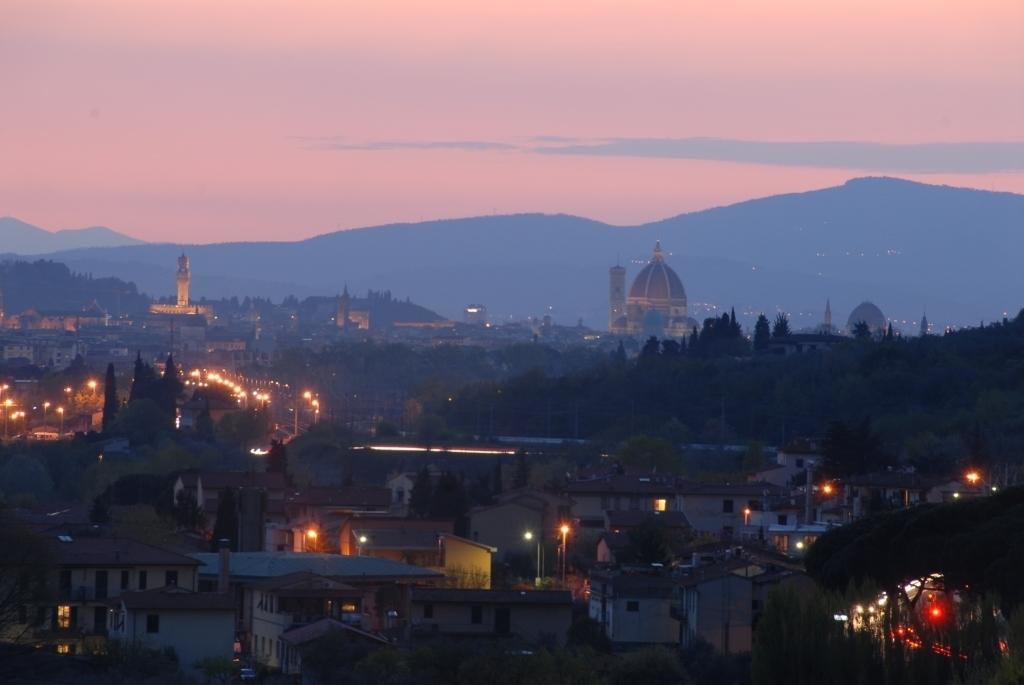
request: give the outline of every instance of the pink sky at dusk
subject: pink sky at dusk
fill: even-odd
[[[1024,192],[1024,164],[983,173],[945,169],[932,173],[616,155],[538,154],[537,136],[577,140],[718,138],[745,141],[917,144],[1024,142],[1024,4],[1018,0],[951,1],[811,0],[422,2],[357,1],[305,2],[62,2],[3,0],[0,11],[0,212],[52,229],[102,224],[148,240],[210,241],[299,238],[341,228],[397,221],[523,211],[566,212],[618,223],[635,223],[757,196],[835,185],[855,176],[882,173],[931,182]],[[449,149],[467,141],[495,144],[481,149]]]

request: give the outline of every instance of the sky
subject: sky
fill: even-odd
[[[128,1],[0,0],[0,212],[52,230],[101,224],[154,241],[289,240],[357,226],[493,213],[564,212],[620,224],[633,224],[754,197],[831,186],[856,176],[888,175],[932,182],[1024,193],[1024,3],[1019,0],[629,0],[482,0]]]

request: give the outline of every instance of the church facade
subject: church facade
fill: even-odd
[[[655,246],[651,259],[635,277],[627,295],[625,290],[626,270],[621,265],[610,268],[609,325],[613,334],[643,337],[684,338],[699,324],[688,313],[687,296],[681,279],[667,263],[659,241]]]

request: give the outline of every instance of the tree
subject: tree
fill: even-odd
[[[529,485],[530,475],[530,464],[527,459],[525,452],[518,451],[515,458],[516,460],[513,484],[513,489],[525,488]]]
[[[467,495],[462,482],[454,473],[445,471],[438,479],[432,493],[429,512],[431,518],[455,520],[457,529],[461,527],[462,521],[469,508]]]
[[[113,363],[109,363],[106,372],[104,383],[104,400],[102,414],[102,432],[108,435],[113,425],[119,408],[116,384],[116,377]]]
[[[419,472],[409,496],[409,513],[413,516],[424,518],[429,515],[433,498],[433,487],[431,473],[426,465]]]
[[[620,340],[615,350],[611,354],[611,360],[615,365],[624,366],[627,360],[627,356],[623,341]]]
[[[651,358],[659,356],[660,343],[657,337],[653,336],[647,339],[642,348],[640,354],[641,358]]]
[[[884,450],[881,440],[872,429],[870,418],[865,418],[857,425],[851,426],[841,421],[834,421],[829,425],[822,446],[825,471],[831,476],[840,476],[869,473],[884,468],[892,461]]]
[[[860,340],[869,340],[872,336],[871,330],[868,324],[864,321],[857,321],[853,328],[853,338]]]
[[[31,623],[36,619],[35,612],[30,612],[25,623],[21,614],[25,607],[46,606],[52,598],[49,581],[55,565],[52,552],[44,537],[29,529],[6,510],[0,509],[0,548],[3,552],[0,556],[0,634],[7,640],[16,640],[23,633],[32,629]]]
[[[682,685],[690,682],[690,679],[684,670],[678,657],[674,652],[662,647],[653,647],[627,653],[615,661],[610,674],[609,685],[636,685],[641,682],[645,685]]]
[[[672,557],[669,534],[661,519],[651,515],[638,525],[629,530],[627,545],[619,555],[619,561],[625,563],[638,563],[646,565],[657,563],[668,564]]]
[[[107,498],[103,495],[98,495],[94,499],[89,512],[89,519],[91,523],[98,524],[106,524],[110,522],[110,513]]]
[[[788,317],[785,313],[781,312],[776,315],[772,330],[772,337],[775,338],[785,337],[791,335],[791,331]]]
[[[679,470],[681,464],[677,453],[673,445],[667,441],[662,439],[641,435],[628,439],[617,451],[616,456],[621,464],[641,470],[663,473],[673,473]]]
[[[195,430],[198,437],[202,440],[208,442],[212,442],[215,438],[215,426],[209,408],[209,401],[207,400],[204,407],[199,413],[196,418],[195,425]]]
[[[494,472],[492,478],[492,486],[491,490],[494,495],[500,495],[503,491],[503,472],[502,474],[503,466],[502,461],[499,457],[495,462]]]
[[[179,377],[175,363],[172,355],[168,355],[164,372],[156,388],[155,397],[173,426],[177,410],[177,400],[184,387]]]
[[[285,476],[287,480],[288,474],[288,460],[287,449],[283,441],[272,440],[270,449],[268,455],[266,471],[273,473],[279,473]]]
[[[170,429],[166,415],[163,410],[153,399],[147,398],[133,400],[120,412],[113,426],[113,432],[128,438],[130,443],[134,446],[153,444]]]
[[[743,458],[742,469],[747,472],[757,472],[765,469],[765,459],[763,445],[757,441],[752,441],[748,446]]]
[[[222,490],[219,498],[211,542],[213,551],[219,548],[219,540],[224,539],[229,540],[231,551],[238,551],[238,545],[239,523],[237,498],[234,489],[229,488]]]
[[[755,325],[753,341],[753,346],[755,351],[763,351],[767,349],[770,343],[771,333],[770,324],[768,319],[762,312],[758,317]]]
[[[54,485],[44,465],[37,459],[26,454],[16,454],[6,460],[0,470],[0,492],[8,498],[16,498],[25,499],[32,504],[46,502],[53,494]]]

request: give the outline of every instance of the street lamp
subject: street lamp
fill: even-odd
[[[95,397],[95,394],[97,386],[97,382],[91,379],[86,383],[89,388],[93,397]]]
[[[970,470],[965,475],[966,480],[972,485],[977,485],[981,480],[981,474],[975,470]]]
[[[367,536],[364,534],[358,536],[357,540],[356,555],[361,557],[362,545],[366,544],[368,540]]]
[[[567,572],[567,537],[571,530],[569,525],[563,523],[560,527],[559,532],[561,533],[562,543],[561,545],[562,549],[562,567],[561,580],[563,585],[565,584]]]
[[[9,434],[8,431],[8,424],[12,406],[14,402],[9,398],[3,401],[4,411],[4,438],[7,439]]]
[[[306,531],[306,537],[307,551],[315,551],[316,546],[318,538],[318,533],[316,529],[311,528]]]
[[[320,404],[318,399],[313,399],[311,403],[314,409],[314,423],[318,423],[319,416],[320,410],[319,408]]]
[[[62,439],[63,435],[64,419],[64,415],[65,411],[63,406],[59,406],[56,410],[60,417],[60,422],[59,435]]]
[[[51,405],[52,404],[48,401],[44,401],[42,405],[43,409],[43,422],[45,426],[46,418],[46,414],[47,410]]]
[[[535,579],[535,587],[540,587],[542,580],[541,557],[541,540],[538,538],[537,545],[537,569]],[[528,542],[532,541],[534,537],[532,531],[525,531],[523,538]]]

